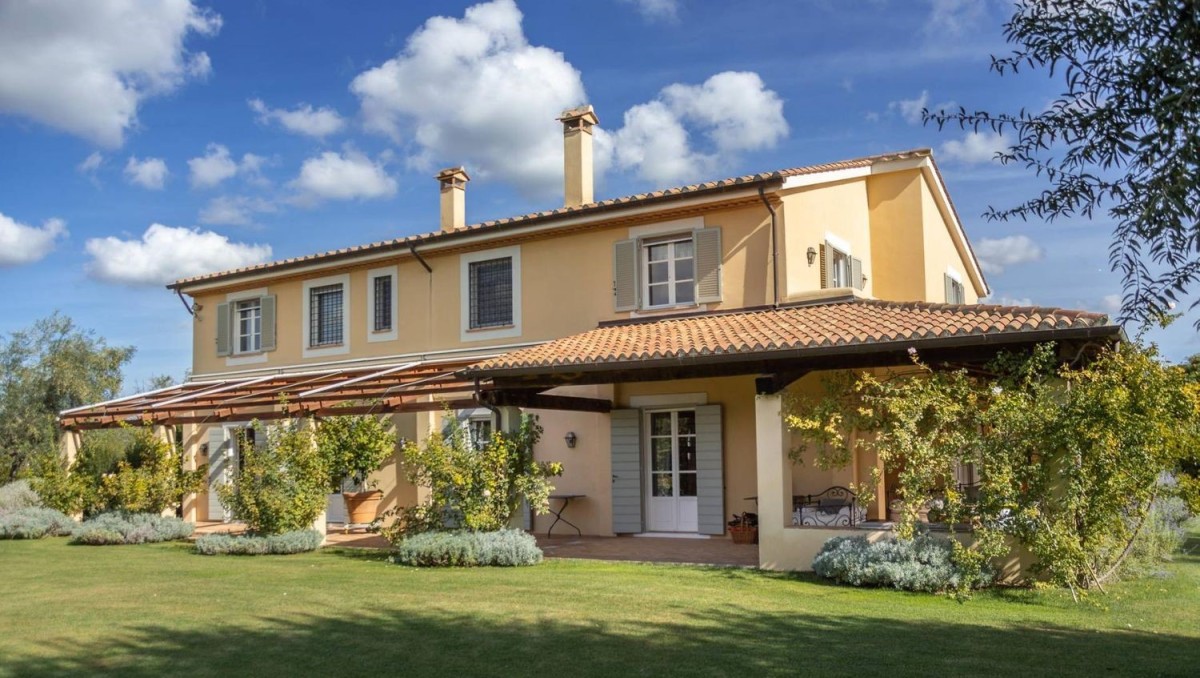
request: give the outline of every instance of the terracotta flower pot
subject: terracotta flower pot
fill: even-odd
[[[378,508],[383,496],[382,491],[374,490],[362,492],[344,492],[343,497],[346,507],[348,524],[370,524],[377,516]]]

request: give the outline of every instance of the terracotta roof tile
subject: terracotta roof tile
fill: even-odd
[[[973,335],[994,335],[1077,328],[1105,328],[1115,335],[1119,330],[1104,314],[1055,308],[853,300],[810,305],[669,317],[659,320],[603,325],[590,331],[501,355],[468,367],[466,372],[478,375],[504,371],[693,358],[702,356],[756,354],[812,348],[854,346]]]
[[[462,227],[449,232],[436,231],[318,253],[250,266],[180,279],[171,284],[168,288],[179,288],[190,284],[304,265],[347,256],[400,248],[510,226],[577,215],[668,196],[701,192],[771,180],[838,170],[867,167],[877,163],[931,156],[931,152],[927,147],[820,164],[752,174],[609,199],[581,205],[541,211],[518,216],[496,219]]]

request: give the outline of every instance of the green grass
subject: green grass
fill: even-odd
[[[533,568],[418,571],[387,564],[379,553],[344,550],[285,557],[200,557],[183,544],[100,547],[68,546],[65,539],[0,542],[0,675],[408,675],[654,675],[742,676],[1173,675],[1200,675],[1200,534],[1193,534],[1187,553],[1166,568],[1168,575],[1124,583],[1079,605],[1060,592],[989,591],[962,605],[945,597],[835,587],[807,577],[731,569],[553,560]]]

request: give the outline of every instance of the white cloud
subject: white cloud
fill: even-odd
[[[277,212],[277,208],[274,203],[262,198],[246,196],[221,196],[213,199],[202,209],[198,217],[199,222],[208,225],[222,225],[245,226],[253,225],[256,214]]]
[[[677,22],[679,18],[680,0],[621,0],[626,3],[634,5],[645,20],[652,22],[659,22],[672,23]]]
[[[923,110],[927,108],[934,113],[951,110],[957,107],[957,103],[953,101],[942,102],[933,106],[929,106],[930,95],[928,90],[924,90],[915,99],[902,99],[888,103],[888,110],[899,114],[902,119],[909,124],[915,125],[923,123]]]
[[[783,102],[774,91],[767,89],[757,73],[731,71],[716,74],[700,85],[673,84],[663,89],[655,100],[632,107],[625,113],[623,127],[610,134],[597,134],[597,166],[602,169],[609,161],[606,155],[611,152],[611,164],[620,169],[636,171],[641,177],[661,186],[701,178],[715,171],[720,160],[729,160],[740,152],[774,147],[789,131],[783,112]],[[692,131],[705,139],[708,151],[694,148]]]
[[[975,245],[974,250],[982,268],[986,273],[1001,274],[1007,267],[1041,260],[1044,254],[1042,248],[1026,235],[1015,235],[996,239],[983,238]]]
[[[138,109],[145,99],[173,91],[188,80],[207,76],[212,66],[206,53],[188,51],[183,43],[192,35],[212,36],[220,30],[221,20],[215,13],[197,7],[189,0],[167,0],[139,3],[124,0],[46,0],[39,2],[19,0],[0,3],[0,112],[28,118],[110,148],[122,145],[125,133],[137,124]]]
[[[147,158],[141,161],[135,156],[130,156],[123,172],[129,182],[151,190],[163,190],[169,172],[165,161],[159,158]]]
[[[261,169],[265,162],[265,158],[251,153],[244,154],[240,162],[234,160],[231,156],[228,148],[221,144],[211,143],[207,145],[205,155],[188,160],[191,185],[195,188],[208,188],[213,187],[239,174],[259,181]]]
[[[260,99],[252,99],[247,102],[251,109],[258,114],[259,123],[267,124],[275,120],[288,131],[321,139],[341,131],[345,126],[345,121],[336,110],[326,107],[314,109],[310,104],[302,103],[292,110],[270,108]]]
[[[967,164],[975,164],[986,163],[994,160],[997,153],[1007,150],[1009,146],[1008,140],[1000,134],[989,131],[968,132],[961,140],[953,140],[945,142],[941,147],[940,156],[949,161],[955,161]]]
[[[94,174],[99,168],[103,164],[104,158],[102,154],[97,151],[90,154],[76,166],[77,171],[83,174]]]
[[[988,18],[988,3],[981,0],[930,0],[930,11],[923,29],[927,38],[938,40],[970,38]]]
[[[522,30],[522,15],[513,0],[497,0],[468,8],[463,18],[433,17],[409,37],[403,50],[395,57],[356,76],[349,89],[359,98],[366,128],[398,141],[409,136],[418,150],[410,162],[420,170],[433,170],[433,163],[467,165],[477,178],[496,176],[512,182],[526,194],[545,195],[561,189],[562,155],[561,124],[554,119],[564,110],[583,103],[586,97],[579,72],[557,51],[529,44]]]
[[[46,220],[40,228],[20,223],[0,212],[0,267],[32,263],[40,260],[54,250],[58,238],[67,236],[64,220],[54,218]]]
[[[177,279],[260,263],[268,259],[273,251],[269,245],[234,243],[226,237],[210,231],[168,226],[155,223],[148,228],[140,239],[123,240],[115,237],[89,239],[84,247],[92,259],[86,269],[90,276],[101,281],[138,286],[162,285]]]
[[[397,182],[389,175],[381,162],[374,161],[353,149],[348,149],[342,153],[328,151],[304,161],[298,176],[289,184],[300,193],[296,199],[301,204],[312,203],[321,200],[343,200],[381,198],[393,195],[397,188]]]
[[[1013,297],[1006,295],[1000,295],[998,296],[991,296],[980,302],[983,303],[1005,306],[1028,307],[1036,305],[1030,297]]]
[[[1101,307],[1107,314],[1114,315],[1119,314],[1122,308],[1123,299],[1121,294],[1110,294],[1103,297],[1101,301]]]

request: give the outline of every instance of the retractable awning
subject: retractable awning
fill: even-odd
[[[476,384],[459,373],[481,357],[446,361],[414,361],[224,379],[200,380],[64,411],[59,414],[60,426],[69,429],[88,429],[135,425],[166,425],[256,419],[265,420],[301,415],[321,416],[424,411],[477,407]]]

